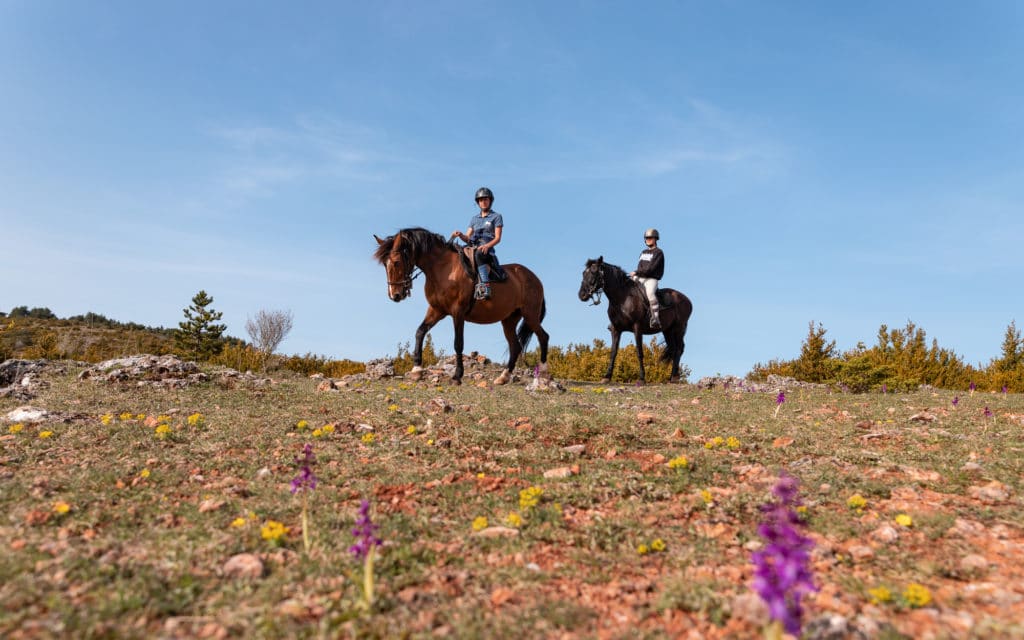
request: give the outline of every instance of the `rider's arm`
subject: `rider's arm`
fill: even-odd
[[[502,235],[503,227],[495,227],[495,235],[494,239],[489,242],[484,244],[480,248],[485,251],[489,251],[496,245],[500,242]]]

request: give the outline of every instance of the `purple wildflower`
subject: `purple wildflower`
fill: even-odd
[[[1003,384],[1005,385],[1002,385],[1002,389],[1001,390],[1004,395],[1007,394],[1008,390],[1007,385]]]
[[[988,408],[990,407],[985,406],[983,411],[983,415],[987,418],[989,418],[993,416],[993,412]]]
[[[538,378],[540,374],[540,369],[539,365],[535,365],[533,372],[533,376],[534,378]]]
[[[782,623],[787,632],[799,636],[803,612],[800,601],[804,594],[817,590],[813,583],[810,570],[810,552],[813,542],[798,530],[803,524],[794,509],[800,505],[797,479],[782,471],[772,492],[778,500],[762,506],[764,518],[758,528],[758,533],[767,543],[764,548],[751,554],[755,569],[753,587],[768,606],[771,618]]]
[[[373,546],[380,546],[383,541],[374,534],[380,526],[372,522],[369,512],[371,503],[367,500],[363,500],[360,505],[359,516],[351,533],[356,537],[356,543],[349,547],[349,552],[359,559],[365,559]]]
[[[306,443],[303,450],[303,456],[295,458],[296,465],[300,467],[300,473],[291,482],[291,493],[295,494],[301,491],[311,491],[315,489],[317,484],[317,478],[311,469],[317,462],[310,443]]]
[[[952,404],[954,408],[958,405],[959,401],[959,397],[955,395],[952,401]]]
[[[780,391],[776,399],[777,406],[778,405],[782,405],[785,401],[785,395],[784,391]]]
[[[883,382],[881,388],[881,390],[883,394],[887,394],[887,390],[888,391],[886,383]]]
[[[969,390],[972,394],[976,389],[976,385],[972,380],[969,384]]]

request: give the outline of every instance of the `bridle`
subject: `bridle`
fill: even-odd
[[[591,306],[595,306],[600,305],[603,291],[605,284],[603,268],[598,267],[596,270],[596,274],[593,285],[588,293],[587,298],[593,301]]]
[[[404,277],[398,280],[387,280],[389,297],[391,297],[391,287],[400,287],[399,295],[396,301],[402,300],[411,295],[413,287],[413,281],[423,273],[421,269],[414,264],[405,275]],[[391,253],[399,253],[405,260],[409,257],[402,251],[394,251]],[[391,262],[390,257],[387,265],[389,268]]]

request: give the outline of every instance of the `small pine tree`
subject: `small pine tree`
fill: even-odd
[[[1002,347],[1002,357],[994,362],[995,370],[999,372],[1008,372],[1014,370],[1024,362],[1024,340],[1022,340],[1021,333],[1015,326],[1015,321],[1012,320],[1006,331]]]
[[[808,335],[802,345],[800,356],[794,364],[794,377],[802,381],[819,383],[831,381],[836,367],[836,345],[835,341],[826,342],[825,337],[827,331],[819,322],[816,328],[812,320],[809,324]]]
[[[222,312],[217,312],[207,308],[214,300],[202,289],[192,300],[192,306],[183,309],[186,321],[179,323],[179,327],[175,332],[175,345],[180,352],[197,360],[207,360],[220,353],[224,343],[223,333],[226,329],[226,325],[215,323],[222,318]]]

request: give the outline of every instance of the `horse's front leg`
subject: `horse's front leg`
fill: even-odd
[[[464,373],[463,359],[464,337],[464,332],[465,322],[464,318],[460,318],[453,316],[454,334],[454,347],[456,359],[456,368],[453,377],[453,382],[459,386]]]
[[[436,325],[446,314],[433,307],[429,307],[425,317],[417,329],[415,336],[415,345],[413,355],[413,368],[409,374],[409,378],[414,381],[420,380],[423,376],[422,359],[423,342],[425,337],[432,327]]]
[[[639,384],[645,384],[645,372],[643,354],[643,333],[638,328],[634,331],[637,354],[639,370]]]
[[[618,351],[622,332],[613,325],[608,326],[611,333],[611,344],[609,364],[605,375],[600,382],[607,383],[611,381],[614,369],[615,362]]]

